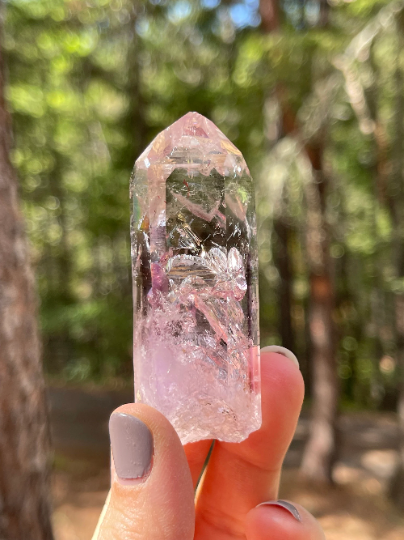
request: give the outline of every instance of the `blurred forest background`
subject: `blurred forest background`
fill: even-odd
[[[103,381],[131,375],[132,306],[131,297],[128,181],[135,159],[157,133],[191,109],[210,117],[243,152],[256,180],[259,222],[262,345],[282,343],[296,352],[307,375],[310,370],[310,330],[308,326],[312,274],[330,274],[324,293],[336,296],[333,314],[339,375],[344,403],[351,407],[394,407],[398,390],[399,318],[397,299],[404,295],[403,238],[404,232],[403,153],[404,107],[402,2],[359,0],[351,2],[283,1],[272,28],[261,29],[258,2],[181,1],[87,0],[8,0],[4,41],[8,70],[7,98],[13,115],[14,139],[12,159],[21,183],[21,194],[41,301],[41,321],[46,372],[74,381],[93,380]],[[307,252],[307,228],[313,229],[314,243],[323,244],[329,260],[322,262],[323,255]],[[323,185],[321,201],[307,193],[312,183]],[[313,166],[306,149],[318,155]]]
[[[329,481],[338,450],[337,411],[397,411],[403,470],[404,455],[404,2],[399,0],[61,0],[7,0],[3,42],[7,73],[6,96],[13,120],[14,142],[11,157],[20,181],[22,205],[38,284],[45,370],[50,382],[101,383],[118,387],[131,384],[132,308],[130,267],[128,182],[135,159],[158,132],[192,109],[210,118],[242,151],[256,181],[259,240],[262,345],[281,344],[293,350],[300,359],[314,420],[301,467],[308,477]],[[390,488],[396,501],[404,506],[404,482],[399,462],[395,485]]]

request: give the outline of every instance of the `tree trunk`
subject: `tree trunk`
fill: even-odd
[[[390,495],[398,508],[404,511],[404,295],[401,291],[394,294],[395,308],[395,323],[397,364],[398,378],[398,394],[397,411],[399,435],[399,458],[397,467],[392,479],[390,487]],[[397,258],[397,278],[404,280],[404,238],[397,238],[395,243]],[[396,204],[402,207],[403,202]],[[402,224],[404,221],[400,220]]]
[[[396,323],[397,343],[397,353],[399,380],[398,381],[398,397],[397,410],[399,430],[399,458],[398,465],[392,479],[390,487],[390,496],[400,510],[404,511],[404,294],[395,294]],[[404,253],[404,243],[401,248]],[[404,276],[404,271],[402,275]]]
[[[10,134],[10,123],[4,100],[4,72],[2,51],[0,49],[0,540],[49,540],[53,538],[50,521],[49,446],[45,392],[40,360],[40,349],[36,319],[36,300],[33,276],[30,267],[26,239],[17,199],[17,180],[9,160]]]
[[[310,296],[309,305],[309,327],[311,343],[313,384],[312,391],[313,396],[312,417],[309,440],[304,453],[301,470],[305,476],[317,481],[326,482],[332,481],[332,470],[336,455],[336,425],[338,409],[339,387],[335,346],[335,326],[333,320],[333,314],[335,298],[334,285],[330,270],[330,237],[326,221],[327,178],[323,170],[322,146],[312,146],[306,150],[313,168],[314,175],[312,182],[306,186],[305,198],[307,211],[306,226],[306,253],[309,269]]]
[[[279,4],[278,0],[260,0],[259,5],[259,11],[261,18],[261,25],[262,29],[265,33],[269,33],[278,30],[280,25],[279,14]]]
[[[330,271],[330,237],[326,221],[326,208],[327,180],[323,166],[323,149],[321,143],[306,144],[305,152],[311,164],[313,172],[312,182],[305,187],[306,191],[305,195],[307,211],[306,226],[306,247],[309,272],[310,295],[309,304],[309,325],[311,360],[313,405],[309,440],[303,458],[301,470],[304,475],[316,481],[327,482],[332,481],[332,469],[336,455],[336,424],[338,408],[339,390],[335,344],[335,325],[333,321],[334,299],[334,285]],[[278,0],[260,0],[260,10],[263,31],[275,31],[279,25]],[[288,105],[285,89],[278,85],[277,92],[282,115],[283,130],[287,135],[298,132],[298,127],[295,114]],[[318,135],[324,140],[325,132]]]
[[[402,17],[397,27],[397,51],[395,81],[395,127],[392,148],[392,172],[390,180],[390,189],[389,206],[394,228],[393,254],[396,271],[396,279],[402,283],[404,279],[404,204],[403,173],[404,163],[403,148],[404,126],[404,88],[401,64],[401,55],[404,43],[403,32],[404,21]],[[398,398],[397,411],[399,427],[399,462],[390,487],[390,494],[399,508],[404,510],[404,294],[401,287],[397,287],[394,297],[395,305],[395,327],[398,379]]]
[[[272,248],[275,266],[279,274],[278,303],[278,308],[279,312],[278,317],[279,333],[282,345],[287,348],[293,351],[295,350],[295,341],[292,320],[292,304],[293,300],[292,287],[293,275],[290,254],[290,242],[292,229],[280,211],[278,215],[274,217],[273,226],[275,238]],[[263,31],[266,33],[277,31],[280,25],[278,0],[272,0],[268,1],[261,0],[259,6]],[[281,139],[284,133],[283,125],[280,125],[275,137],[269,143],[274,143],[276,139]],[[287,200],[282,201],[281,208],[287,205]],[[273,97],[276,99],[276,92]]]
[[[289,249],[291,231],[289,227],[281,217],[274,219],[275,244],[273,249],[274,253],[274,262],[279,274],[278,302],[279,310],[279,333],[281,337],[281,341],[283,346],[293,351],[295,350],[295,344],[291,313],[292,307],[292,272]]]

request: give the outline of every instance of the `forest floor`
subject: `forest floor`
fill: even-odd
[[[293,500],[303,505],[318,518],[326,533],[327,540],[402,540],[404,536],[404,517],[400,515],[386,497],[386,488],[393,473],[397,457],[397,426],[393,414],[351,413],[342,416],[340,420],[341,450],[335,473],[336,486],[330,489],[315,488],[299,478],[297,471],[307,434],[308,422],[304,414],[300,421],[295,438],[287,455],[281,488],[281,497]],[[53,482],[54,504],[54,526],[57,540],[90,540],[103,505],[109,486],[109,446],[107,426],[110,412],[121,403],[132,401],[131,391],[110,391],[99,389],[78,389],[52,386],[49,390],[51,409],[51,419],[55,456]]]

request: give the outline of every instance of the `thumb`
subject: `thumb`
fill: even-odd
[[[141,404],[128,404],[117,408],[111,416],[109,424],[112,452],[111,478],[111,489],[98,525],[92,540],[179,540],[192,540],[194,533],[194,496],[191,475],[182,445],[173,427],[162,414],[148,406]]]

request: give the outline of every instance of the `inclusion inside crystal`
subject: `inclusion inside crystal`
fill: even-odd
[[[253,182],[244,159],[239,151],[212,122],[197,113],[188,113],[156,137],[136,162],[131,181],[133,208],[131,229],[134,302],[134,353],[135,399],[157,408],[172,422],[183,443],[212,438],[234,442],[243,440],[261,425],[257,275],[258,270]]]

